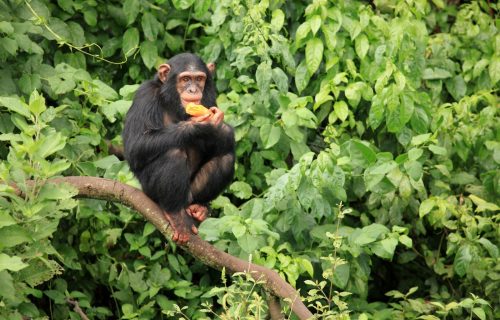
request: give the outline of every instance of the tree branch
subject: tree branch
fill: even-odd
[[[229,273],[242,272],[249,272],[255,280],[264,280],[264,287],[271,293],[279,298],[286,299],[294,313],[301,319],[307,319],[313,316],[303,303],[298,292],[289,284],[281,278],[277,272],[235,257],[219,250],[196,235],[191,235],[186,245],[180,247],[210,267],[221,270],[224,266]],[[73,176],[71,177],[54,178],[47,181],[51,183],[68,183],[79,189],[78,197],[100,199],[119,202],[134,209],[140,213],[160,231],[169,240],[172,236],[172,230],[158,205],[137,188],[108,179],[93,177]]]
[[[281,306],[279,300],[273,295],[268,295],[267,301],[268,299],[269,315],[271,320],[285,320],[284,316],[281,312]]]

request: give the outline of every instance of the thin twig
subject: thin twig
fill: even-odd
[[[68,304],[72,305],[74,308],[73,310],[80,316],[82,320],[90,320],[80,307],[78,302],[68,298],[66,300]]]

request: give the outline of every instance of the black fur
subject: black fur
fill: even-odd
[[[166,81],[162,83],[157,76],[152,80],[143,83],[136,93],[133,103],[127,115],[123,133],[124,153],[132,171],[139,180],[145,193],[163,209],[170,213],[176,213],[193,203],[205,204],[217,197],[230,182],[234,174],[235,146],[233,129],[225,123],[218,127],[211,124],[189,122],[189,117],[185,112],[176,89],[177,75],[186,70],[204,71],[207,76],[203,93],[202,104],[208,107],[216,106],[216,92],[213,79],[205,63],[197,55],[185,53],[175,56],[168,61],[171,68]],[[202,161],[195,169],[189,167],[190,158],[194,153]],[[164,124],[164,115],[170,119],[170,123]]]

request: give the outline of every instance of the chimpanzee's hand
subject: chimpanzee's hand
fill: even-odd
[[[224,114],[221,110],[216,107],[212,107],[208,109],[212,112],[213,115],[207,120],[210,122],[210,123],[216,126],[217,126],[221,125],[224,119]]]
[[[212,119],[213,113],[203,115],[194,117],[195,116],[191,116],[189,120],[190,122],[201,123],[207,123],[211,122],[209,120],[211,117]]]

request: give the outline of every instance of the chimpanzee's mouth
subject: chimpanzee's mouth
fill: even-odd
[[[188,100],[182,99],[182,105],[183,105],[185,109],[187,105],[191,103],[199,105],[200,103],[201,105],[201,100]]]

